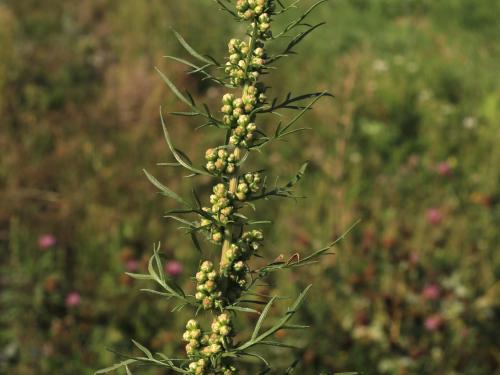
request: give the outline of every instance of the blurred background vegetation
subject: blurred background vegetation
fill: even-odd
[[[267,233],[265,258],[304,254],[333,240],[358,219],[362,221],[322,264],[274,279],[271,286],[292,297],[310,281],[315,285],[299,318],[313,327],[303,337],[293,332],[279,335],[289,343],[308,344],[302,353],[273,352],[275,365],[284,368],[298,355],[303,362],[299,374],[354,370],[370,374],[499,374],[500,290],[500,76],[498,72],[500,57],[500,2],[493,0],[332,0],[312,17],[328,24],[299,47],[300,54],[283,60],[267,81],[272,87],[269,96],[324,90],[334,92],[336,99],[322,101],[304,122],[314,130],[269,147],[254,163],[284,177],[292,175],[304,159],[312,162],[299,191],[310,199],[260,204],[259,217],[275,221]],[[167,110],[182,109],[152,68],[157,66],[216,110],[223,91],[184,74],[184,67],[167,62],[162,55],[185,55],[170,31],[174,27],[197,49],[223,59],[228,37],[242,35],[242,30],[208,0],[90,0],[79,2],[52,0],[0,0],[0,335],[0,374],[85,374],[114,362],[117,357],[106,348],[131,353],[130,338],[175,356],[183,352],[179,339],[187,314],[170,314],[171,303],[137,291],[146,285],[124,276],[125,270],[143,270],[154,241],[162,241],[167,270],[189,291],[199,256],[173,223],[161,218],[173,203],[157,195],[140,170],[147,167],[178,193],[188,194],[193,181],[182,178],[178,170],[155,166],[170,159],[159,125],[158,105]],[[198,122],[169,117],[171,129],[179,147],[201,164],[205,149],[223,136],[218,130],[194,130]],[[207,193],[210,180],[194,180]],[[261,126],[271,129],[274,118]],[[154,370],[143,370],[143,374],[161,374]],[[286,20],[276,21],[277,31]],[[240,328],[253,322],[240,321]]]

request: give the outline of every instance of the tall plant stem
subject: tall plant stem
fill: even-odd
[[[224,239],[221,252],[220,271],[222,272],[228,264],[228,258],[227,253],[231,246],[233,234],[232,233],[232,225],[229,223],[225,230]],[[238,167],[231,176],[229,182],[229,192],[236,195],[238,183]],[[241,151],[238,147],[233,151],[237,159],[241,158],[240,157]]]

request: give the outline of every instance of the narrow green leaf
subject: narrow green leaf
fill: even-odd
[[[201,246],[195,232],[191,232],[190,234],[191,238],[192,241],[195,246],[196,249],[201,253],[203,253]]]
[[[259,345],[271,346],[284,348],[291,349],[299,349],[301,348],[294,345],[282,343],[275,341],[271,341],[267,340],[269,341],[261,341],[260,340]]]
[[[144,289],[140,289],[140,291],[149,293],[162,296],[164,297],[171,298],[175,296],[171,293],[160,292],[152,289],[142,288]]]
[[[292,126],[320,99],[328,93],[326,92],[325,92],[321,95],[319,95],[315,98],[300,112],[290,121],[284,126],[280,128],[279,134],[277,138],[284,136],[283,133],[284,133]]]
[[[241,312],[254,313],[259,315],[260,313],[260,312],[256,310],[251,308],[239,306],[233,305],[225,308],[226,310],[241,311]]]
[[[163,130],[166,141],[174,157],[180,165],[187,169],[196,174],[203,175],[212,176],[208,172],[195,168],[186,162],[179,153],[178,153],[173,145],[165,123],[164,120],[162,112],[160,107],[160,116]]]
[[[254,330],[251,337],[251,340],[254,340],[258,335],[261,327],[272,305],[276,299],[276,297],[273,297],[267,304],[263,310],[254,328]]]
[[[159,242],[158,245],[153,247],[153,256],[155,260],[158,274],[163,282],[165,282],[165,274],[161,259],[159,254],[160,246],[161,246]]]
[[[174,192],[158,181],[157,179],[144,169],[143,170],[143,171],[150,182],[161,191],[162,194],[171,198],[184,205],[189,207],[189,203],[182,198]]]
[[[169,78],[156,67],[155,68],[160,75],[163,80],[175,95],[183,102],[193,109],[194,112],[198,112],[197,108],[193,106],[191,102],[181,93]]]
[[[133,359],[128,359],[124,361],[123,361],[106,368],[98,370],[99,371],[94,372],[95,375],[99,374],[103,374],[111,372],[116,370],[133,363],[137,362],[137,360]]]
[[[149,259],[148,266],[148,271],[153,279],[154,280],[160,283],[162,281],[157,273],[154,269],[153,263],[154,259],[154,256],[153,256]]]
[[[304,162],[306,163],[303,163],[294,177],[287,183],[286,187],[288,188],[292,187],[298,183],[303,177],[308,166],[308,162]]]
[[[186,50],[190,54],[194,57],[201,61],[209,64],[213,64],[213,62],[209,60],[200,54],[191,47],[185,40],[177,31],[173,30],[175,36],[180,43]]]
[[[136,341],[132,339],[132,341],[136,347],[144,353],[149,359],[153,359],[153,356],[150,350],[145,347]]]
[[[153,279],[151,275],[143,274],[138,274],[126,272],[125,274],[135,279],[140,280],[153,280]]]

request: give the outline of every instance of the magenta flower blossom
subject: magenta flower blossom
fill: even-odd
[[[134,272],[138,270],[139,268],[139,261],[138,261],[134,259],[131,259],[126,262],[125,267],[128,273],[129,272]]]
[[[445,161],[441,162],[437,165],[437,171],[440,176],[446,177],[451,175],[452,173],[452,169],[450,165]]]
[[[441,291],[439,286],[435,284],[427,284],[422,291],[422,297],[426,300],[436,300],[440,297]]]
[[[165,272],[169,275],[173,277],[175,277],[181,274],[183,270],[183,267],[181,263],[175,260],[170,260],[172,261],[168,261],[165,265]]]
[[[426,329],[429,331],[433,331],[437,330],[442,326],[443,322],[443,318],[438,314],[434,314],[427,317],[424,324]]]
[[[426,217],[428,222],[433,225],[439,225],[442,221],[443,220],[443,216],[441,212],[438,208],[431,208],[427,210]]]
[[[42,234],[44,235],[40,235],[38,239],[38,245],[41,249],[45,249],[44,250],[54,246],[56,243],[57,242],[55,236],[51,234]]]
[[[71,292],[66,296],[65,302],[68,307],[74,307],[79,305],[81,301],[81,297],[79,293],[75,291]]]

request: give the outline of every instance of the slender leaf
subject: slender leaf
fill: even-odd
[[[184,205],[185,206],[189,206],[189,203],[182,198],[174,192],[158,181],[155,177],[150,174],[147,170],[143,169],[143,171],[150,182],[162,192],[162,194],[171,198]]]
[[[180,43],[186,50],[188,52],[194,57],[201,61],[209,64],[213,64],[213,62],[209,60],[194,50],[185,40],[177,31],[173,30],[175,36]]]
[[[124,361],[123,361],[106,368],[102,369],[99,370],[94,373],[95,375],[99,374],[103,374],[107,373],[112,372],[123,367],[136,362],[138,361],[134,359],[128,359]]]

